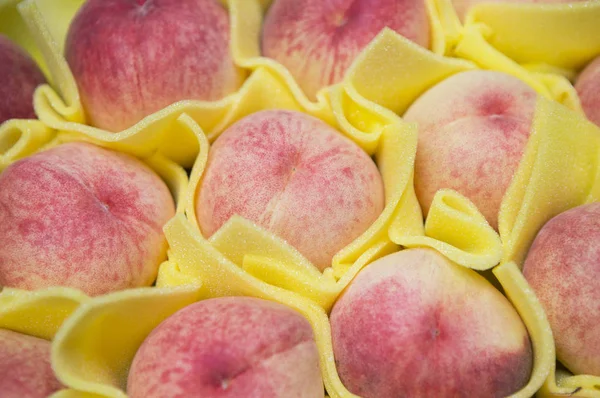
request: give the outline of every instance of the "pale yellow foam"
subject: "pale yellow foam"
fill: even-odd
[[[385,29],[356,60],[343,83],[323,89],[314,103],[309,101],[284,67],[259,55],[260,18],[271,0],[223,0],[232,15],[232,50],[236,64],[253,72],[238,92],[216,102],[182,101],[159,111],[126,130],[115,134],[86,126],[76,86],[62,53],[67,26],[82,1],[27,0],[19,7],[32,32],[53,83],[36,91],[35,109],[48,128],[48,136],[39,133],[40,146],[57,131],[57,136],[90,140],[143,157],[156,153],[193,169],[188,190],[178,190],[178,214],[165,228],[170,245],[168,261],[162,264],[157,283],[162,288],[134,290],[102,297],[85,306],[63,330],[53,352],[58,371],[68,387],[100,396],[123,397],[124,371],[141,340],[161,318],[197,298],[230,295],[247,295],[277,300],[300,310],[312,323],[319,346],[325,385],[331,397],[352,397],[339,380],[333,359],[330,331],[326,313],[342,290],[364,266],[375,259],[399,249],[399,245],[434,247],[460,265],[484,271],[503,261],[494,271],[528,328],[535,351],[534,370],[529,384],[514,396],[529,396],[542,385],[558,392],[553,377],[554,349],[547,321],[514,262],[519,263],[534,235],[534,230],[557,211],[599,198],[596,180],[597,148],[594,140],[586,141],[595,131],[578,114],[541,99],[532,136],[523,161],[501,208],[499,237],[470,202],[453,191],[440,191],[424,226],[411,182],[416,143],[416,127],[397,118],[415,99],[434,84],[455,73],[476,68],[500,70],[515,75],[531,85],[544,98],[553,99],[580,113],[580,106],[573,89],[565,78],[599,51],[591,37],[599,37],[597,6],[577,6],[564,21],[549,7],[477,6],[468,17],[466,26],[460,25],[449,0],[431,0],[427,2],[432,28],[432,51],[424,50],[391,31]],[[242,219],[233,219],[209,241],[203,238],[196,222],[193,202],[206,162],[209,145],[228,125],[255,111],[272,108],[294,109],[316,116],[334,126],[375,157],[386,187],[386,209],[370,229],[335,256],[331,268],[320,274],[294,249],[273,235]],[[577,43],[577,59],[569,63],[552,56]],[[140,323],[131,340],[120,331],[118,322]],[[593,168],[582,167],[574,154],[582,148],[586,159],[593,159]],[[126,354],[100,350],[93,343],[102,338],[105,346],[121,347]],[[544,58],[527,58],[532,45],[544,45]],[[540,23],[516,26],[512,21],[525,16],[540,18]],[[567,184],[573,190],[558,198],[552,189]],[[548,33],[558,44],[541,35],[541,26],[552,26]],[[552,174],[561,166],[554,183],[541,184]],[[594,34],[575,44],[580,32]],[[158,315],[151,309],[160,302],[164,310]],[[499,25],[509,19],[512,33]],[[192,284],[184,293],[172,287]],[[565,159],[553,159],[557,148]],[[235,244],[245,238],[244,246]]]
[[[52,340],[58,329],[64,321],[80,304],[89,300],[87,296],[78,290],[58,287],[35,291],[27,291],[19,289],[5,288],[0,292],[0,328],[12,330],[21,333],[45,339]]]

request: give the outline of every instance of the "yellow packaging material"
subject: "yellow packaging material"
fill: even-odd
[[[553,102],[541,99],[538,104],[531,137],[522,161],[502,203],[499,218],[499,227],[503,245],[503,263],[494,269],[496,276],[508,263],[514,269],[517,264],[522,265],[528,250],[539,229],[551,218],[570,208],[588,203],[600,201],[600,128],[579,115]],[[543,344],[544,357],[553,359],[546,363],[549,373],[539,393],[541,397],[562,396],[572,394],[579,397],[600,397],[600,377],[587,375],[572,376],[561,374],[555,374],[556,365],[554,344]],[[536,330],[539,334],[539,338],[545,341],[552,334],[544,315],[540,314],[540,322]],[[529,298],[531,305],[540,311],[542,310],[532,293]],[[513,302],[518,309],[518,300],[513,298]],[[525,285],[522,290],[531,291]],[[516,290],[511,293],[523,293]]]
[[[595,198],[595,174],[577,162],[566,163],[555,184],[560,185],[576,174],[572,196],[563,199],[563,190],[551,192],[552,184],[541,184],[561,161],[547,163],[553,147],[567,153],[574,160],[579,136],[591,157],[597,154],[596,147],[585,142],[591,128],[578,115],[546,100],[540,100],[534,131],[519,171],[502,206],[500,237],[467,199],[452,191],[440,191],[424,226],[412,185],[412,170],[416,146],[416,127],[397,118],[425,90],[453,73],[478,68],[501,70],[523,79],[542,95],[580,111],[576,95],[559,68],[541,66],[526,68],[505,56],[488,42],[494,37],[492,26],[477,22],[460,26],[449,1],[431,0],[427,2],[433,29],[432,51],[426,51],[386,28],[356,60],[343,83],[323,89],[314,103],[307,100],[287,71],[275,62],[258,56],[261,15],[271,1],[229,0],[227,4],[232,21],[232,50],[236,64],[252,72],[238,92],[216,102],[182,101],[149,116],[124,132],[110,133],[84,125],[85,120],[74,81],[62,54],[68,24],[83,0],[57,2],[50,0],[27,0],[19,7],[52,74],[53,88],[46,86],[36,91],[35,104],[39,117],[62,137],[92,140],[142,156],[157,152],[183,165],[193,167],[189,190],[180,198],[178,215],[165,227],[170,246],[169,260],[161,266],[156,288],[117,293],[95,301],[69,323],[55,345],[54,357],[59,375],[71,388],[102,396],[121,396],[126,358],[97,350],[97,341],[107,341],[103,348],[115,343],[130,355],[135,344],[115,332],[101,339],[96,330],[115,311],[122,314],[106,324],[119,331],[118,323],[140,315],[147,330],[135,337],[150,331],[155,313],[141,309],[172,301],[171,294],[183,294],[175,286],[197,286],[205,296],[248,295],[277,300],[300,310],[311,320],[317,337],[326,388],[331,397],[352,397],[340,382],[333,361],[330,332],[326,314],[338,295],[362,267],[377,258],[403,247],[430,246],[460,265],[483,271],[503,262],[493,270],[528,327],[536,354],[531,382],[515,397],[531,396],[550,374],[546,384],[553,382],[554,349],[547,321],[539,304],[518,271],[519,256],[523,256],[537,227],[555,212]],[[376,159],[386,187],[386,209],[369,230],[335,256],[331,267],[321,274],[294,249],[273,235],[240,218],[233,218],[209,240],[203,238],[195,221],[193,199],[204,169],[209,145],[228,125],[257,110],[279,108],[303,111],[336,126]],[[584,132],[570,130],[575,126],[584,126]],[[562,118],[562,123],[542,122]]]
[[[581,111],[581,106],[572,86],[568,79],[573,80],[578,72],[588,63],[600,55],[600,2],[596,0],[578,1],[568,4],[542,4],[496,3],[478,4],[467,13],[461,36],[452,51],[452,55],[473,61],[485,69],[493,69],[506,72],[524,80],[540,93],[577,111]]]
[[[600,55],[600,3],[596,0],[576,1],[565,4],[537,4],[497,3],[479,4],[469,11],[465,20],[465,26],[479,29],[489,44],[502,53],[519,64],[531,69],[544,70],[561,70],[568,75],[581,69],[594,58]]]
[[[67,288],[52,288],[31,292],[18,289],[4,288],[0,293],[0,328],[5,329],[51,341],[55,338],[56,333],[65,321],[80,305],[89,301],[89,297],[78,290]]]

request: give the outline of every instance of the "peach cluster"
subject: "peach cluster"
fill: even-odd
[[[331,105],[333,95],[360,96],[343,85],[351,67],[384,28],[389,28],[419,54],[432,49],[440,22],[431,16],[435,7],[454,7],[452,24],[467,20],[470,10],[480,3],[510,0],[453,0],[444,4],[429,0],[276,0],[260,2],[262,27],[253,34],[260,63],[247,63],[233,33],[245,25],[231,16],[231,2],[214,0],[85,0],[65,28],[64,57],[85,121],[98,134],[86,138],[48,123],[48,140],[13,157],[0,172],[0,290],[33,293],[52,288],[80,290],[90,300],[87,308],[117,294],[156,291],[173,281],[158,276],[164,269],[185,276],[185,264],[178,264],[167,229],[173,220],[183,219],[201,242],[215,251],[218,236],[239,216],[286,255],[273,260],[268,250],[259,254],[279,267],[289,257],[314,269],[286,269],[280,278],[304,282],[315,274],[314,289],[340,287],[330,307],[322,308],[291,289],[264,282],[240,264],[240,274],[281,293],[282,303],[255,288],[235,289],[236,281],[222,281],[225,292],[193,276],[175,283],[193,285],[200,293],[196,302],[181,306],[150,327],[149,322],[130,332],[139,338],[123,368],[120,389],[130,397],[279,397],[324,398],[333,371],[346,391],[364,398],[412,397],[509,396],[523,390],[531,380],[540,353],[535,352],[534,331],[511,296],[493,283],[497,281],[429,247],[414,247],[390,240],[370,251],[353,243],[374,240],[389,232],[382,226],[398,221],[402,213],[390,207],[394,177],[378,157],[381,147],[367,149],[348,130],[360,128],[364,108],[351,108],[350,127],[343,126],[341,111]],[[415,128],[416,151],[403,206],[412,201],[419,227],[426,225],[440,190],[453,190],[472,203],[484,228],[499,236],[501,211],[534,132],[541,91],[525,79],[501,71],[478,69],[474,66],[430,82],[398,117],[396,128]],[[600,281],[600,203],[589,203],[556,215],[538,231],[522,265],[522,274],[543,307],[554,336],[557,360],[575,375],[600,376]],[[3,327],[0,306],[0,397],[47,397],[73,383],[56,369],[58,362],[50,340]],[[0,35],[0,124],[13,119],[34,119],[44,105],[39,87],[47,83],[43,72],[57,66],[51,62],[41,68],[20,46]],[[184,116],[168,118],[170,110],[188,106],[196,119],[219,113],[228,123],[209,120],[213,135],[196,131],[206,162],[187,170],[175,164],[186,183],[176,188],[151,158],[173,163],[156,143],[165,138],[158,133],[148,134],[150,143],[132,138],[142,122],[175,135]],[[600,126],[600,56],[580,70],[570,87],[581,104],[581,118]],[[294,83],[286,106],[274,107],[263,97],[250,102],[240,99],[252,74],[261,72]],[[367,261],[339,287],[350,264],[336,264],[343,250],[358,247],[347,262]],[[299,307],[308,301],[324,313],[320,324]],[[253,238],[238,230],[227,244],[242,246]],[[512,0],[521,3],[571,3],[579,0]],[[44,318],[27,320],[33,324],[52,323]],[[115,320],[99,316],[97,325]],[[4,148],[0,129],[0,161]],[[104,373],[96,385],[111,378]],[[196,258],[203,266],[211,259]]]

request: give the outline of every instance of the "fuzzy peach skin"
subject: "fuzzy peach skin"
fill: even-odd
[[[586,66],[586,67],[578,77],[575,86],[581,101],[581,104],[588,119],[600,126],[600,56]]]
[[[87,0],[78,12],[70,25],[66,41],[65,55],[78,86],[81,101],[91,124],[97,127],[111,131],[119,131],[129,127],[148,115],[180,100],[217,100],[237,90],[243,80],[243,73],[234,65],[229,47],[230,34],[229,17],[224,7],[215,0]]]
[[[244,297],[227,297],[206,300],[190,305],[170,317],[158,326],[146,339],[135,355],[128,378],[127,393],[132,398],[200,397],[205,398],[272,397],[323,398],[324,392],[319,365],[318,353],[311,326],[300,314],[281,304],[259,299]]]
[[[44,398],[61,389],[61,385],[53,373],[50,362],[51,342],[5,329],[0,329],[0,395],[4,398]]]
[[[29,57],[27,53],[12,42],[6,36],[0,35],[0,124],[10,119],[28,119],[35,118],[33,106],[33,93],[37,86],[46,82],[45,77],[33,60]]]
[[[265,17],[262,35],[262,51],[264,56],[274,59],[286,67],[309,98],[313,100],[320,88],[342,81],[346,71],[356,57],[384,27],[388,27],[412,41],[427,48],[430,42],[430,27],[425,0],[274,0]]]
[[[538,234],[528,253],[523,270],[524,275],[545,309],[555,340],[558,359],[571,371],[576,374],[589,374],[600,376],[600,212],[600,202],[577,207],[560,214],[545,224]]]
[[[474,271],[452,263],[431,249],[409,249],[389,255],[372,263],[359,273],[335,304],[331,314],[331,322],[334,354],[340,379],[350,391],[364,398],[413,397],[504,397],[519,390],[528,382],[532,367],[532,350],[528,334],[519,316],[507,299],[486,280]]]
[[[564,4],[581,2],[589,0],[451,0],[454,6],[457,13],[461,20],[465,20],[464,19],[467,13],[471,8],[478,4],[483,3],[514,3],[555,4]]]
[[[479,209],[493,228],[497,229],[500,204],[518,166],[528,140],[536,102],[536,94],[534,90],[518,79],[503,73],[490,71],[469,71],[454,75],[433,87],[416,100],[403,116],[406,121],[418,123],[419,131],[418,147],[415,164],[415,191],[426,215],[435,194],[441,188],[453,188],[470,199]]]
[[[154,282],[159,264],[165,257],[167,243],[161,228],[175,214],[174,203],[166,184],[147,166],[133,157],[84,143],[68,143],[34,155],[12,164],[0,176],[0,281],[0,285],[31,290],[53,286],[66,286],[80,289],[91,296],[127,288],[149,285]]]
[[[324,122],[300,112],[277,110],[270,110],[253,114],[237,122],[222,134],[211,149],[204,177],[197,195],[196,215],[203,234],[209,238],[235,213],[258,224],[284,239],[294,246],[321,270],[331,265],[332,257],[361,234],[377,219],[384,206],[384,190],[381,176],[375,164],[363,150]]]

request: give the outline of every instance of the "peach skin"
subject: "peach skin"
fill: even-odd
[[[336,130],[318,119],[295,111],[272,110],[255,113],[238,121],[221,135],[210,150],[206,170],[196,197],[196,215],[203,234],[208,238],[215,232],[234,214],[247,218],[284,239],[322,270],[331,265],[332,257],[361,234],[377,219],[384,206],[384,190],[381,176],[374,162],[363,150]]]
[[[317,348],[310,323],[298,313],[282,304],[249,297],[227,297],[204,300],[184,308],[162,322],[146,339],[136,354],[129,373],[127,392],[131,398],[201,397],[205,398],[276,397],[323,398],[324,390],[320,372]]]
[[[338,299],[331,313],[331,323],[334,354],[338,372],[344,385],[353,393],[365,398],[421,397],[505,397],[521,389],[529,381],[533,360],[531,343],[523,322],[508,300],[484,278],[472,270],[454,264],[432,249],[408,249],[384,257],[370,264],[361,271]]]
[[[500,204],[519,164],[529,137],[537,96],[535,91],[517,78],[499,72],[478,70],[458,73],[432,87],[414,102],[403,116],[406,121],[419,123],[419,138],[415,166],[415,189],[423,211],[427,214],[435,193],[442,188],[454,189],[472,201],[478,208],[493,228],[497,229]]]
[[[89,295],[98,295],[117,290],[152,284],[157,274],[158,267],[165,257],[167,243],[161,227],[175,214],[174,201],[165,183],[146,165],[132,156],[103,149],[87,143],[68,143],[38,153],[11,164],[0,176],[0,281],[0,285],[30,290],[40,289],[52,286],[66,286],[80,289]]]
[[[96,127],[115,132],[129,127],[145,117],[175,102],[182,100],[218,100],[238,89],[243,80],[243,74],[233,62],[229,46],[230,35],[229,18],[226,10],[217,0],[87,0],[79,10],[70,25],[66,41],[65,55],[78,87],[81,101],[90,123]]]

